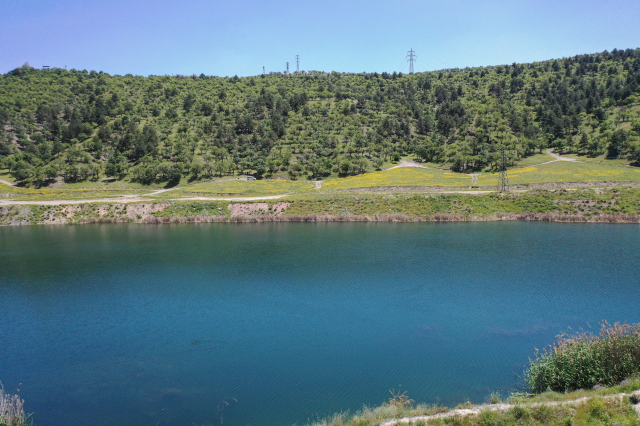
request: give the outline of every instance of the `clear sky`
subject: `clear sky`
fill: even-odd
[[[36,67],[44,65],[102,71],[114,74],[201,74],[227,76],[260,75],[263,65],[268,71],[283,71],[287,60],[294,71],[296,53],[301,57],[301,70],[358,72],[409,71],[405,56],[410,47],[417,51],[416,71],[534,61],[609,50],[640,47],[640,0],[492,0],[486,1],[452,0],[427,1],[407,0],[386,1],[360,0],[271,1],[267,0],[156,0],[0,0],[0,73],[5,73],[27,62]]]

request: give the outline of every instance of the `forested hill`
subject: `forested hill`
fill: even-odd
[[[597,155],[640,158],[638,105],[640,101],[640,49],[615,50],[541,62],[476,68],[454,69],[408,75],[397,73],[340,73],[304,72],[297,75],[270,74],[251,77],[173,76],[123,76],[66,69],[38,70],[26,65],[0,76],[0,162],[17,180],[38,185],[62,175],[67,182],[109,176],[146,182],[175,181],[186,175],[190,178],[244,172],[267,176],[319,177],[331,174],[358,174],[381,167],[387,160],[410,154],[459,172],[494,168],[501,148],[506,147],[512,164],[535,151],[551,147]]]

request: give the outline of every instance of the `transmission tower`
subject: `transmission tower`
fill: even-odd
[[[263,75],[265,75],[266,74],[264,65],[263,67]]]
[[[299,67],[300,59],[299,55],[296,55],[296,74],[300,73],[299,72]]]
[[[415,61],[417,57],[414,52],[411,47],[411,49],[407,55],[408,60],[410,63],[409,75],[414,73],[414,61]]]
[[[288,76],[289,72],[289,62],[286,62],[286,73]]]
[[[502,147],[501,150],[501,162],[500,173],[498,183],[498,192],[508,192],[507,164],[506,152],[506,148]]]

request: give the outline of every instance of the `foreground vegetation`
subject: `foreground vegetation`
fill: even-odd
[[[173,185],[246,173],[264,177],[295,180],[336,178],[380,170],[409,155],[446,172],[494,172],[505,147],[510,165],[526,165],[532,156],[549,148],[586,158],[606,158],[618,165],[640,161],[640,49],[616,50],[532,63],[445,70],[407,75],[399,73],[328,73],[312,71],[291,75],[276,73],[254,77],[172,76],[123,76],[83,70],[37,70],[26,64],[0,77],[0,177],[34,187],[77,182],[101,182],[105,177],[145,185]],[[461,175],[451,179],[462,184],[469,177]]]
[[[576,334],[561,334],[557,343],[549,349],[537,354],[526,374],[526,379],[531,390],[537,394],[546,390],[557,391],[563,391],[590,388],[596,385],[602,385],[611,386],[632,375],[640,372],[640,324],[630,325],[617,323],[611,326],[605,322],[601,326],[599,336],[589,332],[583,332]]]
[[[24,401],[20,399],[18,395],[14,395],[5,393],[4,389],[0,384],[0,426],[24,426],[31,423],[31,416],[25,414],[24,407]]]
[[[628,394],[640,388],[640,381],[636,380],[627,385],[598,391],[588,391],[569,397],[561,395],[547,395],[525,399],[516,395],[506,400],[480,406],[475,406],[469,403],[462,404],[453,409],[445,407],[424,405],[399,407],[389,403],[376,408],[367,407],[355,414],[343,413],[308,424],[312,426],[390,426],[395,424],[432,425],[476,426],[555,425],[640,425],[637,409],[637,396]],[[620,392],[627,392],[626,396],[613,396]]]
[[[533,190],[506,194],[494,193],[471,194],[463,193],[386,192],[296,194],[278,199],[235,202],[222,200],[175,200],[168,198],[131,199],[137,202],[82,202],[58,205],[34,204],[0,205],[0,225],[26,224],[113,222],[171,223],[182,222],[267,221],[454,221],[477,220],[532,220],[578,222],[609,222],[640,223],[640,187],[621,187],[612,189],[548,190]]]
[[[310,426],[391,426],[397,424],[481,426],[494,425],[640,425],[640,359],[640,325],[616,324],[611,326],[604,322],[598,336],[587,333],[562,334],[556,344],[542,355],[537,354],[525,374],[531,393],[515,392],[502,401],[498,393],[492,394],[485,405],[476,406],[468,402],[453,408],[423,404],[415,405],[406,393],[391,391],[392,397],[384,405],[374,408],[365,407],[355,414],[342,413],[311,423]]]

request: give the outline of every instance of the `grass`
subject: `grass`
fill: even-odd
[[[452,194],[396,193],[368,193],[346,194],[327,193],[321,194],[302,194],[286,199],[294,203],[287,209],[286,214],[308,215],[315,214],[367,215],[386,214],[403,214],[426,218],[438,214],[446,214],[457,215],[463,218],[489,218],[493,215],[504,213],[548,213],[589,217],[604,214],[616,214],[635,215],[640,214],[640,189],[626,188],[628,189],[600,191],[589,189],[574,191],[559,190],[555,191],[544,190],[515,193],[505,196],[496,193],[482,194]]]
[[[450,172],[446,172],[441,170],[410,167],[402,167],[364,174],[360,175],[334,179],[325,182],[321,185],[323,190],[336,190],[381,187],[399,187],[422,186],[457,187],[461,187],[470,186],[472,178],[465,174]]]
[[[540,393],[546,390],[557,391],[570,391],[582,388],[591,388],[597,384],[609,386],[619,383],[623,379],[640,372],[640,324],[631,325],[618,323],[611,325],[604,322],[601,327],[599,335],[588,332],[582,332],[574,334],[562,334],[553,346],[536,355],[525,375],[525,379],[532,392]]]
[[[116,197],[126,195],[132,195],[141,194],[149,192],[148,190],[130,188],[108,187],[84,187],[79,185],[71,186],[71,185],[60,188],[29,188],[13,187],[0,183],[0,197],[18,201],[26,201],[35,200],[39,201],[56,200],[68,200]]]
[[[640,168],[620,166],[610,164],[569,162],[565,161],[558,161],[553,163],[508,170],[507,175],[510,185],[522,185],[546,183],[569,182],[640,182]],[[478,186],[495,186],[498,182],[498,173],[479,175]]]
[[[253,197],[292,194],[312,194],[349,190],[359,190],[387,188],[449,188],[453,190],[468,189],[472,184],[472,178],[466,174],[431,168],[402,167],[367,173],[361,175],[345,177],[327,177],[320,190],[314,190],[314,184],[303,180],[296,181],[272,179],[249,181],[232,178],[190,182],[183,178],[174,190],[152,196],[156,199],[206,197],[227,197],[244,196]],[[520,167],[509,169],[508,174],[509,185],[516,185],[594,182],[640,182],[640,168],[626,166],[619,161],[591,159],[587,162],[582,156],[579,162],[558,161],[545,164],[539,164],[553,158],[545,154],[536,154],[523,160]],[[125,195],[144,195],[165,187],[158,185],[144,185],[126,180],[107,182],[99,180],[70,183],[62,183],[55,187],[33,188],[22,187],[16,188],[0,183],[0,197],[14,200],[31,201],[94,199],[115,197]],[[492,190],[498,185],[498,173],[479,173],[478,181],[472,185],[479,189]]]
[[[535,154],[524,158],[517,163],[516,167],[519,168],[533,165],[537,165],[546,162],[555,160],[555,158],[545,153],[544,154]]]
[[[195,201],[191,202],[185,202],[175,203],[162,211],[155,214],[158,217],[177,217],[200,216],[224,216],[229,217],[231,214],[228,208],[229,202],[227,201]]]
[[[573,158],[581,162],[590,163],[597,163],[605,165],[627,166],[634,164],[634,161],[628,159],[623,157],[621,158],[607,158],[607,154],[602,154],[595,157],[590,157],[585,154],[577,154],[573,153],[571,154],[563,154],[562,157]]]
[[[584,222],[589,221],[620,222],[638,222],[640,218],[640,188],[625,188],[604,190],[588,189],[574,190],[539,190],[505,194],[492,193],[480,194],[450,194],[442,193],[428,194],[416,192],[381,192],[347,193],[325,192],[303,192],[275,200],[262,201],[272,207],[277,203],[284,201],[292,203],[282,214],[293,220],[294,216],[304,221],[319,216],[336,217],[338,221],[346,218],[372,220],[389,217],[393,220],[513,220],[517,219]],[[32,205],[14,205],[0,207],[0,224],[25,223],[41,223],[54,215],[58,217],[73,210],[69,223],[82,223],[100,218],[98,205],[122,206],[126,204],[110,203],[90,203],[78,204],[76,208],[62,206]],[[156,217],[177,218],[215,216],[229,217],[228,205],[234,202],[221,200],[187,200],[175,201],[167,198],[163,201],[170,206],[152,214]],[[143,219],[126,215],[127,209],[113,209],[109,210],[110,218],[134,221]],[[126,205],[152,204],[154,199],[140,203],[131,203]],[[169,196],[173,191],[164,194]]]
[[[161,194],[160,197],[170,198],[187,197],[204,197],[227,196],[266,196],[307,191],[314,189],[314,184],[303,181],[275,180],[259,180],[255,181],[237,180],[217,180],[219,181],[202,182],[190,185]]]
[[[462,404],[455,408],[474,410],[474,414],[462,414],[447,407],[420,404],[416,406],[410,405],[401,407],[388,403],[375,407],[366,407],[355,413],[341,413],[308,424],[308,426],[378,426],[397,419],[409,417],[440,415],[426,420],[417,420],[411,423],[400,423],[398,424],[429,425],[482,426],[567,425],[639,425],[640,421],[633,406],[634,402],[629,397],[619,398],[610,396],[621,392],[629,393],[640,388],[640,379],[630,384],[609,388],[598,391],[584,392],[551,399],[544,397],[509,397],[506,402],[512,406],[502,410],[496,409],[490,405],[478,406],[468,403]]]

